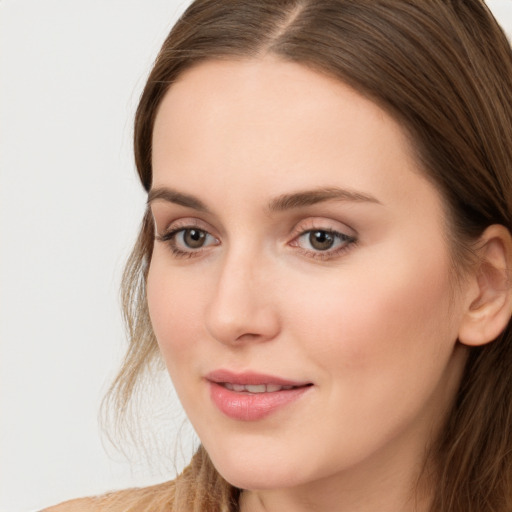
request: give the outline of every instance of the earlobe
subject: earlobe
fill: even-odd
[[[503,225],[492,225],[485,230],[479,240],[477,252],[479,259],[470,277],[472,285],[468,287],[469,291],[468,304],[459,329],[459,342],[469,346],[478,346],[486,344],[496,339],[506,327],[511,317],[512,309],[512,285],[511,281],[512,263],[512,238],[510,232]]]

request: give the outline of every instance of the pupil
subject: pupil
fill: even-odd
[[[311,246],[318,250],[327,250],[331,248],[334,243],[334,236],[326,231],[316,231],[309,234],[309,239]]]
[[[184,235],[185,244],[191,248],[200,248],[204,244],[205,240],[205,234],[203,231],[195,229],[187,229]]]

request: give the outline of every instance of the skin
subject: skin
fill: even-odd
[[[183,231],[168,241],[156,240],[147,282],[148,303],[154,331],[169,372],[187,414],[218,471],[231,483],[243,489],[241,511],[296,511],[407,512],[428,510],[429,492],[416,484],[430,442],[437,432],[459,384],[467,352],[456,340],[475,291],[470,285],[455,286],[445,216],[439,193],[420,171],[403,128],[380,108],[346,85],[299,65],[267,57],[255,60],[205,62],[189,70],[170,88],[159,109],[154,129],[153,152],[153,190],[165,187],[197,198],[209,211],[159,198],[150,202],[158,236],[191,226],[207,235],[204,247],[192,248],[184,243]],[[240,372],[254,371],[313,384],[299,400],[258,421],[247,422],[228,418],[212,403],[205,375],[219,368]],[[283,195],[320,188],[336,188],[371,196],[372,200],[334,199],[280,211],[269,210],[268,203]],[[335,231],[351,238],[336,238],[333,250],[319,251],[309,243],[309,229]]]

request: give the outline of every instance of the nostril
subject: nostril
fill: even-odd
[[[246,341],[255,340],[261,336],[260,334],[250,333],[246,333],[241,335],[237,338],[237,341],[241,341],[248,340]]]

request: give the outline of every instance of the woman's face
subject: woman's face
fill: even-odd
[[[316,483],[359,473],[368,478],[377,467],[400,474],[415,471],[458,386],[466,354],[456,342],[464,308],[464,291],[453,286],[447,230],[440,195],[421,173],[402,128],[380,108],[344,84],[295,64],[267,58],[260,60],[207,62],[189,70],[173,85],[160,106],[154,129],[153,150],[154,179],[150,199],[157,234],[147,284],[150,317],[161,351],[184,408],[217,469],[232,484],[247,489],[272,489]]]

